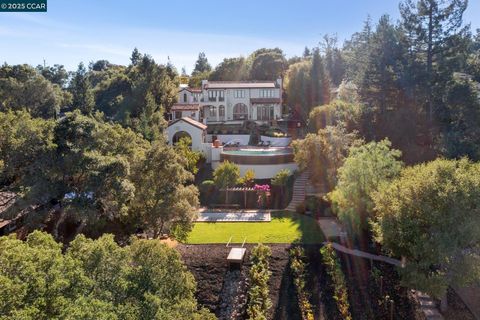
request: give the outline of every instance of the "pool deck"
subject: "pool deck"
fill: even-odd
[[[271,222],[271,216],[270,211],[258,210],[220,210],[200,209],[196,222]]]

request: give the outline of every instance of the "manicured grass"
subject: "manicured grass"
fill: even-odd
[[[195,224],[187,239],[186,244],[227,243],[231,236],[233,243],[242,243],[246,236],[246,243],[293,243],[295,242],[309,244],[321,243],[324,239],[316,221],[312,218],[307,216],[294,213],[272,213],[272,222],[204,222]]]

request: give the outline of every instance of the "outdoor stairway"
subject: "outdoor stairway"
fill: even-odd
[[[417,290],[414,294],[420,306],[420,310],[424,313],[425,317],[426,320],[443,320],[444,318],[438,310],[435,303],[433,299],[426,294],[418,291]]]
[[[296,211],[296,206],[304,202],[306,193],[306,188],[310,174],[310,172],[308,169],[303,172],[300,175],[294,182],[292,199],[288,206],[287,205],[286,210],[292,211]]]

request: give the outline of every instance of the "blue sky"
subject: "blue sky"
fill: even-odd
[[[305,46],[314,47],[325,33],[337,34],[339,39],[343,40],[360,29],[368,14],[376,21],[382,14],[387,13],[395,20],[399,17],[397,0],[296,0],[246,0],[242,1],[214,0],[191,1],[125,0],[48,0],[48,13],[0,13],[0,62],[39,64],[45,59],[47,64],[63,64],[70,70],[76,69],[78,63],[106,59],[114,63],[127,64],[133,47],[138,47],[141,52],[150,54],[159,62],[166,62],[168,57],[179,70],[184,66],[190,72],[200,50],[204,51],[212,65],[219,63],[224,57],[245,56],[260,47],[281,47],[287,56],[300,55]],[[464,17],[465,22],[472,22],[472,28],[480,28],[480,0],[470,0],[470,5]]]

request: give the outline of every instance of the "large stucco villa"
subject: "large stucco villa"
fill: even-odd
[[[267,179],[272,177],[279,171],[286,168],[292,171],[298,169],[293,159],[293,154],[289,145],[292,139],[287,136],[270,136],[257,130],[259,126],[276,128],[282,117],[282,80],[275,81],[225,82],[216,82],[203,80],[201,88],[190,88],[186,86],[180,86],[178,93],[178,102],[172,106],[167,131],[168,144],[174,144],[185,135],[191,139],[191,148],[202,153],[214,169],[223,161],[227,160],[236,163],[239,167],[242,175],[249,169],[255,171],[256,178]],[[254,145],[252,137],[258,140]]]
[[[200,88],[191,88],[187,86],[181,86],[178,93],[178,103],[174,104],[171,109],[171,120],[176,120],[186,116],[205,124],[218,123],[241,123],[246,120],[252,120],[260,123],[280,119],[282,115],[282,79],[274,81],[264,81],[260,82],[256,81],[237,82],[223,81],[222,82],[203,80]]]

